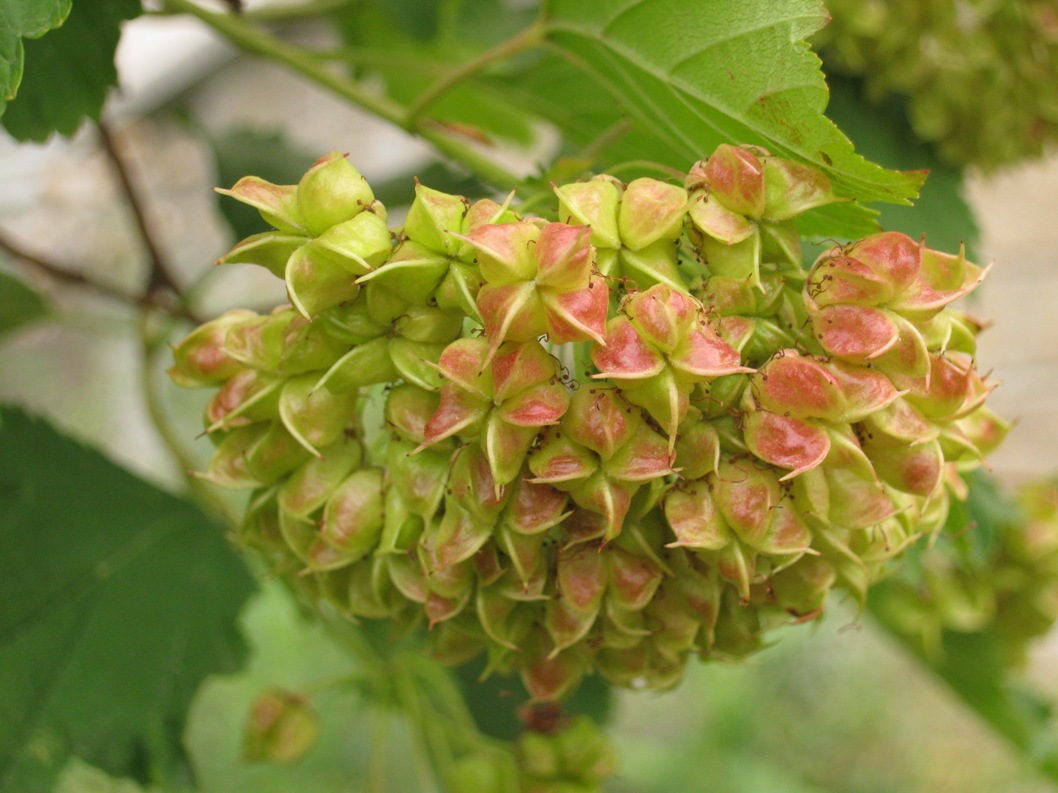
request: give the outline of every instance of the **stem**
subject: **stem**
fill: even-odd
[[[233,10],[232,14],[239,18],[264,22],[275,22],[296,21],[304,19],[309,19],[341,9],[351,4],[352,0],[311,0],[300,5],[282,6],[271,6],[238,11]],[[142,16],[168,17],[184,12],[163,6],[157,9],[144,9]],[[230,4],[230,0],[225,1]]]
[[[389,731],[389,712],[387,708],[380,706],[374,709],[375,716],[372,727],[371,755],[367,771],[367,777],[364,787],[365,793],[383,793],[386,789],[385,760],[388,755]]]
[[[524,216],[533,216],[537,207],[542,205],[546,208],[542,214],[546,218],[554,203],[555,195],[553,191],[540,190],[532,195],[527,199],[518,203],[516,208],[519,213]]]
[[[181,290],[173,277],[170,265],[157,242],[146,215],[146,209],[134,183],[132,176],[119,150],[119,145],[105,123],[100,122],[98,128],[104,149],[118,177],[128,204],[133,214],[140,236],[149,256],[151,268],[146,294],[153,294],[167,289],[180,301]]]
[[[83,274],[67,270],[40,256],[27,251],[0,232],[0,249],[20,261],[31,266],[53,280],[66,284],[87,289],[100,295],[134,307],[155,307],[182,318],[195,322],[200,322],[184,305],[172,305],[170,300],[159,301],[157,295],[149,295],[139,298],[117,288],[98,282]]]
[[[162,0],[164,10],[175,13],[186,13],[196,17],[243,50],[283,64],[310,80],[397,126],[430,142],[444,155],[462,164],[490,183],[508,189],[520,181],[519,177],[488,157],[462,137],[441,124],[425,119],[410,118],[404,107],[387,98],[367,91],[357,83],[328,71],[318,59],[303,49],[283,42],[257,29],[240,18],[205,10],[190,0]]]
[[[426,717],[422,710],[421,704],[413,682],[405,670],[395,663],[393,671],[395,688],[398,702],[413,728],[413,762],[421,791],[429,791],[435,789],[432,767],[437,767],[430,760],[431,748],[427,730]]]
[[[408,663],[452,720],[459,732],[470,736],[474,739],[480,741],[480,737],[477,726],[463,696],[447,671],[441,668],[437,661],[421,655],[408,656]]]
[[[356,66],[365,66],[400,67],[408,70],[439,77],[445,73],[444,67],[431,58],[413,57],[401,52],[396,53],[385,48],[369,47],[344,48],[314,51],[313,56],[322,61],[339,61]]]
[[[540,22],[536,22],[518,33],[451,71],[432,85],[417,98],[407,110],[407,117],[410,122],[414,122],[421,116],[422,112],[447,92],[466,79],[479,73],[494,63],[540,45],[543,41],[545,28]]]
[[[437,13],[438,29],[437,40],[452,42],[457,41],[459,16],[463,9],[463,0],[439,0]]]
[[[613,175],[630,170],[647,170],[662,174],[668,177],[681,180],[686,176],[676,169],[657,162],[646,160],[634,160],[624,162],[608,168],[608,172]]]
[[[338,620],[326,619],[330,634],[347,647],[357,660],[359,664],[363,666],[367,677],[375,681],[386,681],[388,674],[387,662],[361,633],[357,626]]]
[[[154,373],[157,353],[163,347],[150,332],[150,312],[145,309],[141,313],[138,327],[142,350],[141,371],[141,383],[145,401],[153,426],[181,470],[187,488],[209,512],[223,519],[226,524],[233,526],[238,524],[239,518],[227,503],[219,497],[209,484],[191,475],[196,465],[183,448],[180,437],[170,425],[162,405],[161,396],[155,385]]]
[[[312,0],[301,5],[281,6],[274,6],[244,11],[239,15],[243,18],[265,22],[278,22],[310,18],[342,9],[350,4],[350,0]]]
[[[402,127],[405,115],[402,107],[388,99],[368,92],[355,83],[326,71],[313,56],[302,49],[285,43],[259,30],[240,18],[203,9],[190,0],[163,0],[163,8],[170,11],[192,15],[205,23],[243,50],[287,65],[297,72],[388,121]]]

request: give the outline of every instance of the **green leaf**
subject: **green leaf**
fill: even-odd
[[[966,243],[968,256],[975,258],[980,234],[973,212],[964,196],[965,186],[962,170],[940,161],[933,147],[918,139],[908,123],[907,117],[898,100],[892,99],[881,105],[869,102],[863,96],[861,82],[849,78],[831,76],[828,80],[831,91],[831,101],[826,114],[856,142],[862,155],[889,168],[928,170],[929,175],[913,208],[888,204],[881,207],[880,221],[886,229],[901,231],[916,239],[925,234],[929,247],[952,252],[958,251],[961,244]]]
[[[116,779],[102,771],[78,759],[74,759],[66,766],[55,788],[55,793],[162,793],[153,787],[148,790],[128,779]]]
[[[347,44],[352,47],[351,63],[359,71],[381,76],[389,97],[403,104],[410,104],[444,75],[484,50],[514,25],[531,19],[523,9],[516,12],[493,0],[467,5],[478,16],[460,15],[447,21],[453,30],[446,30],[439,19],[435,24],[436,38],[428,41],[421,38],[428,30],[401,24],[401,14],[386,3],[363,2],[352,5],[338,17],[339,29]],[[468,79],[455,85],[424,110],[424,118],[482,143],[496,137],[526,146],[533,141],[534,133],[525,110],[502,85],[498,86],[487,81]]]
[[[0,622],[0,789],[30,793],[48,790],[70,756],[77,756],[115,776],[131,776],[141,783],[163,780],[180,768],[180,732],[186,709],[199,682],[212,671],[237,669],[245,650],[233,620],[254,586],[251,577],[218,528],[191,504],[157,489],[16,409],[3,409],[0,416]]]
[[[24,65],[24,38],[37,38],[62,24],[70,12],[72,0],[0,0],[0,90],[0,114],[16,93],[22,80]]]
[[[826,172],[840,195],[860,201],[906,203],[915,196],[925,174],[888,171],[856,154],[850,141],[823,114],[829,97],[818,59],[803,41],[825,22],[826,12],[817,0],[752,0],[625,0],[609,3],[584,3],[579,0],[551,0],[545,9],[549,40],[571,61],[602,86],[641,126],[666,144],[682,169],[725,141],[761,145],[773,153],[816,165]],[[861,211],[849,205],[845,212]]]
[[[0,334],[6,333],[46,316],[48,311],[43,299],[38,293],[19,280],[3,272],[0,272]]]
[[[114,54],[120,35],[120,23],[143,12],[139,0],[77,0],[62,27],[42,38],[25,43],[25,75],[14,99],[8,106],[2,120],[9,133],[18,140],[44,142],[54,131],[69,137],[78,129],[85,117],[98,120],[109,88],[117,83]]]

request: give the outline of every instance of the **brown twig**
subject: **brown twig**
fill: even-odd
[[[200,324],[201,320],[182,305],[171,300],[159,301],[161,296],[153,293],[141,298],[90,278],[84,274],[67,270],[36,254],[29,252],[0,231],[0,250],[41,272],[52,280],[90,290],[98,294],[134,306],[151,306],[160,308],[172,314]]]
[[[171,267],[156,241],[146,214],[145,208],[134,184],[129,170],[119,150],[119,145],[105,123],[100,123],[98,127],[104,148],[120,181],[129,206],[132,211],[141,238],[149,256],[151,268],[147,291],[147,295],[163,290],[169,290],[179,301],[182,292],[172,275]]]

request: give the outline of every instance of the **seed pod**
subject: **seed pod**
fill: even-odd
[[[243,738],[243,759],[249,762],[267,761],[287,764],[297,761],[311,750],[317,740],[319,732],[318,718],[305,697],[296,693],[276,689],[258,696],[253,703]]]
[[[341,153],[334,152],[318,160],[300,181],[296,193],[298,209],[310,234],[317,236],[324,234],[327,230],[354,217],[370,206],[374,200],[373,192],[365,179]]]
[[[376,545],[383,526],[383,500],[382,471],[378,469],[363,469],[352,474],[334,490],[326,503],[320,528],[320,538],[340,553],[344,563],[354,562],[368,554]]]
[[[235,375],[242,369],[242,363],[231,355],[225,344],[228,330],[255,314],[245,310],[232,310],[196,329],[173,349],[175,365],[169,369],[169,375],[178,385],[191,388],[219,385]]]

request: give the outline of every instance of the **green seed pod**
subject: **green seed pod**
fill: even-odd
[[[337,152],[333,152],[316,162],[300,181],[296,192],[297,206],[305,226],[313,236],[323,235],[330,228],[353,218],[372,204],[374,195],[366,180],[348,161],[343,155]]]
[[[572,225],[582,225],[591,227],[591,243],[598,248],[617,249],[622,245],[618,223],[618,214],[623,187],[611,177],[597,176],[588,181],[553,187],[559,199],[558,213],[560,221]]]
[[[339,305],[322,312],[313,322],[321,324],[328,334],[343,344],[352,345],[360,345],[386,334],[389,329],[389,324],[382,324],[371,318],[367,300],[360,299],[349,303]]]
[[[334,258],[326,253],[314,242],[309,242],[296,250],[291,256],[284,271],[284,277],[291,302],[306,319],[311,319],[324,310],[354,299],[359,291],[355,278],[345,267],[335,263]]]
[[[321,386],[318,373],[310,373],[289,379],[283,387],[280,397],[279,410],[282,423],[290,433],[307,451],[316,456],[320,456],[318,449],[335,441],[353,420],[357,394],[336,394]]]
[[[405,220],[404,235],[428,250],[450,257],[457,255],[461,243],[459,239],[453,235],[452,231],[462,231],[465,217],[469,208],[469,203],[465,198],[441,192],[417,183],[415,190],[415,198]]]
[[[520,793],[516,767],[511,756],[497,752],[481,753],[461,757],[446,774],[446,789],[452,793],[479,793],[486,791],[497,793]]]

